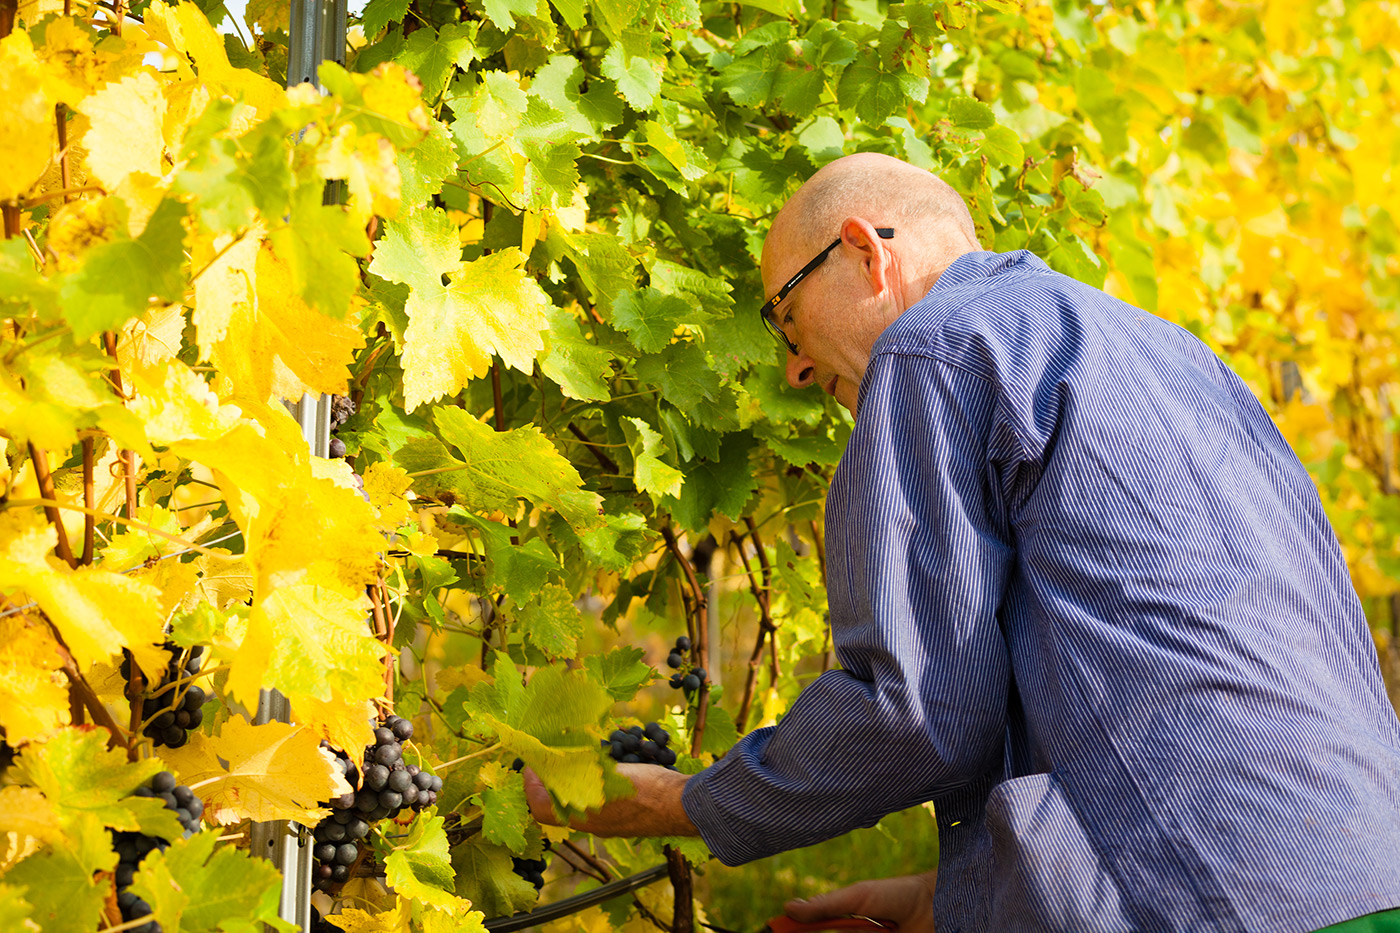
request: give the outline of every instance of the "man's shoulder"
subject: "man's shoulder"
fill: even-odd
[[[1058,343],[1064,339],[1065,316],[1094,297],[1112,301],[1107,295],[1051,270],[1042,260],[1025,250],[1005,253],[987,251],[964,254],[945,269],[928,293],[898,317],[883,333],[874,348],[874,355],[916,355],[939,359],[990,377],[999,368],[997,358],[1008,352],[1022,357],[1029,343]]]

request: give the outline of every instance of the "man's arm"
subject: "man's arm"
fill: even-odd
[[[653,765],[637,764],[618,764],[617,772],[631,780],[637,792],[635,796],[611,800],[598,810],[589,811],[586,819],[572,821],[570,825],[575,829],[599,836],[654,837],[659,836],[697,836],[699,831],[686,814],[681,804],[681,796],[688,779],[686,775]],[[532,814],[537,821],[551,825],[563,825],[554,810],[546,788],[534,772],[526,767],[523,773],[527,800]]]

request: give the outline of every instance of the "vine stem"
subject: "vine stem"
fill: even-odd
[[[705,623],[707,603],[704,591],[697,578],[692,564],[680,548],[678,540],[670,524],[662,527],[662,533],[666,546],[683,570],[691,593],[687,623],[698,666],[709,671],[708,627]],[[708,678],[701,683],[697,705],[696,723],[692,731],[691,756],[698,756],[706,723],[709,691]]]
[[[499,742],[485,748],[438,765],[434,766],[434,772],[437,772],[460,763],[494,752],[500,748]]]
[[[95,506],[94,467],[94,438],[90,436],[82,439],[84,507],[92,511]],[[79,562],[83,565],[90,565],[93,561],[95,541],[95,515],[90,511],[84,515],[84,540],[82,556]]]
[[[135,519],[138,502],[136,486],[136,466],[135,451],[128,449],[121,449],[118,456],[122,463],[125,483],[125,500],[128,519]],[[126,400],[127,396],[123,387],[117,349],[117,338],[114,332],[108,331],[103,334],[104,349],[117,366],[112,373],[112,384],[118,396]]]
[[[758,667],[766,643],[777,627],[772,618],[770,603],[770,590],[765,586],[761,587],[744,550],[744,536],[736,535],[733,540],[744,568],[747,581],[760,611],[760,624],[754,647],[749,659],[744,692],[736,722],[740,734],[747,731],[747,721],[752,705],[756,688]],[[752,520],[746,517],[746,525],[750,530],[749,537],[758,553],[763,555],[762,544]]]
[[[693,899],[693,881],[690,867],[680,850],[666,845],[665,852],[674,895],[674,910],[671,929],[673,933],[694,933],[695,925]]]
[[[745,523],[755,547],[757,558],[761,568],[763,579],[764,604],[768,610],[770,661],[770,673],[773,684],[780,676],[781,672],[778,658],[776,641],[778,627],[771,614],[772,570],[756,525],[751,516],[745,516]]]
[[[41,498],[12,500],[3,504],[0,508],[43,506],[46,510],[50,507],[92,514],[98,519],[123,525],[167,539],[191,551],[196,551],[213,556],[226,556],[201,545],[195,544],[171,533],[163,531],[145,523],[98,510],[50,499]]]
[[[78,564],[73,555],[66,534],[59,509],[63,504],[57,501],[55,489],[50,471],[46,452],[35,447],[33,443],[28,442],[28,449],[42,497],[38,500],[11,500],[10,505],[30,504],[44,506],[46,516],[57,532],[57,555],[72,568],[76,568]]]

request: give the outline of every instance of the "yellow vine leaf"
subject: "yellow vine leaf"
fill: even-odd
[[[364,345],[364,336],[358,328],[315,311],[295,291],[290,268],[264,243],[256,258],[256,302],[240,301],[238,290],[230,290],[210,322],[223,321],[225,338],[210,347],[209,358],[233,383],[236,396],[262,400],[272,396],[297,401],[306,393],[344,394],[347,387],[350,363],[356,349]]]
[[[42,175],[51,158],[56,140],[54,101],[45,90],[44,75],[27,32],[17,30],[0,41],[0,124],[6,128],[0,135],[0,164],[5,168],[0,174],[0,201],[12,200],[25,193]]]
[[[422,933],[485,933],[484,912],[473,909],[469,901],[458,898],[455,903],[445,907],[426,905],[420,910],[417,920]]]
[[[376,133],[362,133],[351,123],[339,125],[329,145],[319,151],[318,168],[324,178],[345,180],[351,197],[347,204],[358,224],[368,223],[371,213],[388,219],[397,216],[400,204],[401,179],[395,149],[388,139]]]
[[[406,471],[386,461],[380,461],[371,465],[364,475],[364,490],[372,505],[379,510],[379,523],[382,530],[391,531],[408,521],[414,515],[412,506],[405,494],[413,484]]]
[[[0,832],[13,833],[34,838],[47,844],[59,844],[64,838],[55,808],[37,787],[12,785],[0,789]]]
[[[278,586],[252,605],[246,634],[234,658],[228,688],[243,702],[256,702],[259,687],[278,688],[294,706],[304,697],[327,702],[334,697],[350,703],[372,699],[383,692],[383,645],[370,635],[366,623],[368,600],[362,594],[352,598],[311,582]]]
[[[310,697],[300,697],[293,706],[293,719],[317,733],[319,737],[339,748],[349,750],[361,748],[372,740],[369,723],[373,720],[375,713],[373,704],[369,700],[349,701],[339,698],[323,701]]]
[[[403,222],[386,224],[386,234],[377,246],[369,270],[390,281],[408,284],[411,290],[405,308],[408,318],[402,357],[405,408],[411,410],[424,403],[457,392],[472,379],[485,375],[495,353],[508,365],[528,373],[542,346],[549,298],[523,268],[524,254],[515,248],[507,248],[468,263],[462,262],[457,228],[442,210],[422,210],[412,214]]]
[[[184,308],[178,304],[151,310],[127,323],[122,332],[118,347],[118,360],[124,369],[149,368],[158,366],[174,358],[181,349],[185,323]]]
[[[177,360],[171,360],[161,366],[149,369],[134,369],[128,372],[128,380],[138,394],[128,407],[141,419],[151,444],[171,446],[185,440],[218,438],[227,433],[238,420],[241,411],[235,406],[223,406],[202,377]]]
[[[86,98],[78,109],[90,119],[91,125],[82,143],[89,150],[87,163],[90,175],[108,191],[115,191],[130,174],[138,172],[157,178],[164,174],[162,160],[165,149],[163,130],[166,106],[161,84],[148,73],[143,72],[112,83]]]
[[[92,40],[92,33],[71,16],[60,16],[52,20],[45,26],[44,43],[37,51],[46,64],[45,77],[48,92],[53,99],[71,106],[77,106],[88,96],[110,80],[108,68],[116,58],[112,53],[95,49]]]
[[[344,908],[341,913],[326,916],[328,921],[348,933],[410,933],[413,901],[403,897],[398,897],[392,909],[374,913],[356,908]]]
[[[168,617],[175,610],[189,603],[189,597],[194,593],[199,581],[199,575],[194,563],[185,563],[175,559],[159,560],[151,566],[128,574],[128,576],[156,587],[160,593],[160,609],[163,617]]]
[[[352,788],[331,764],[333,754],[319,747],[319,738],[308,727],[275,722],[255,726],[237,715],[224,722],[220,735],[213,738],[194,732],[184,748],[162,751],[162,759],[179,773],[183,783],[194,788],[206,804],[206,817],[223,826],[247,819],[262,821],[289,819],[312,827],[330,812],[317,803],[351,792]]]
[[[15,747],[30,741],[42,741],[70,722],[67,681],[60,669],[58,646],[45,625],[24,613],[0,618],[0,643],[6,647],[0,658],[0,725],[4,728],[7,742]]]
[[[128,646],[143,671],[159,671],[166,665],[167,655],[159,646],[164,640],[158,590],[149,584],[96,567],[71,568],[50,554],[58,541],[54,529],[33,513],[12,513],[0,517],[0,537],[5,543],[0,555],[0,588],[19,590],[36,602],[59,631],[81,669],[116,655]]]
[[[265,119],[280,107],[286,106],[286,93],[278,84],[252,70],[231,66],[222,38],[210,24],[204,12],[195,3],[183,2],[176,5],[162,3],[146,10],[146,27],[152,36],[177,51],[177,57],[189,56],[198,70],[198,82],[216,95],[244,101],[256,109],[258,116]]]
[[[253,303],[257,261],[263,233],[260,229],[243,234],[241,240],[233,234],[221,234],[212,240],[197,239],[193,248],[193,268],[202,270],[194,280],[194,302],[192,316],[201,360],[211,360],[215,346],[226,338],[230,320],[238,307],[249,307]]]
[[[221,610],[227,609],[231,605],[244,603],[252,596],[253,573],[243,556],[221,551],[215,554],[202,554],[190,564],[199,572],[199,579],[193,591],[199,602],[207,602]]]

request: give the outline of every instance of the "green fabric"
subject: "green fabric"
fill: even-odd
[[[1324,928],[1315,933],[1400,933],[1400,907],[1370,914]]]

